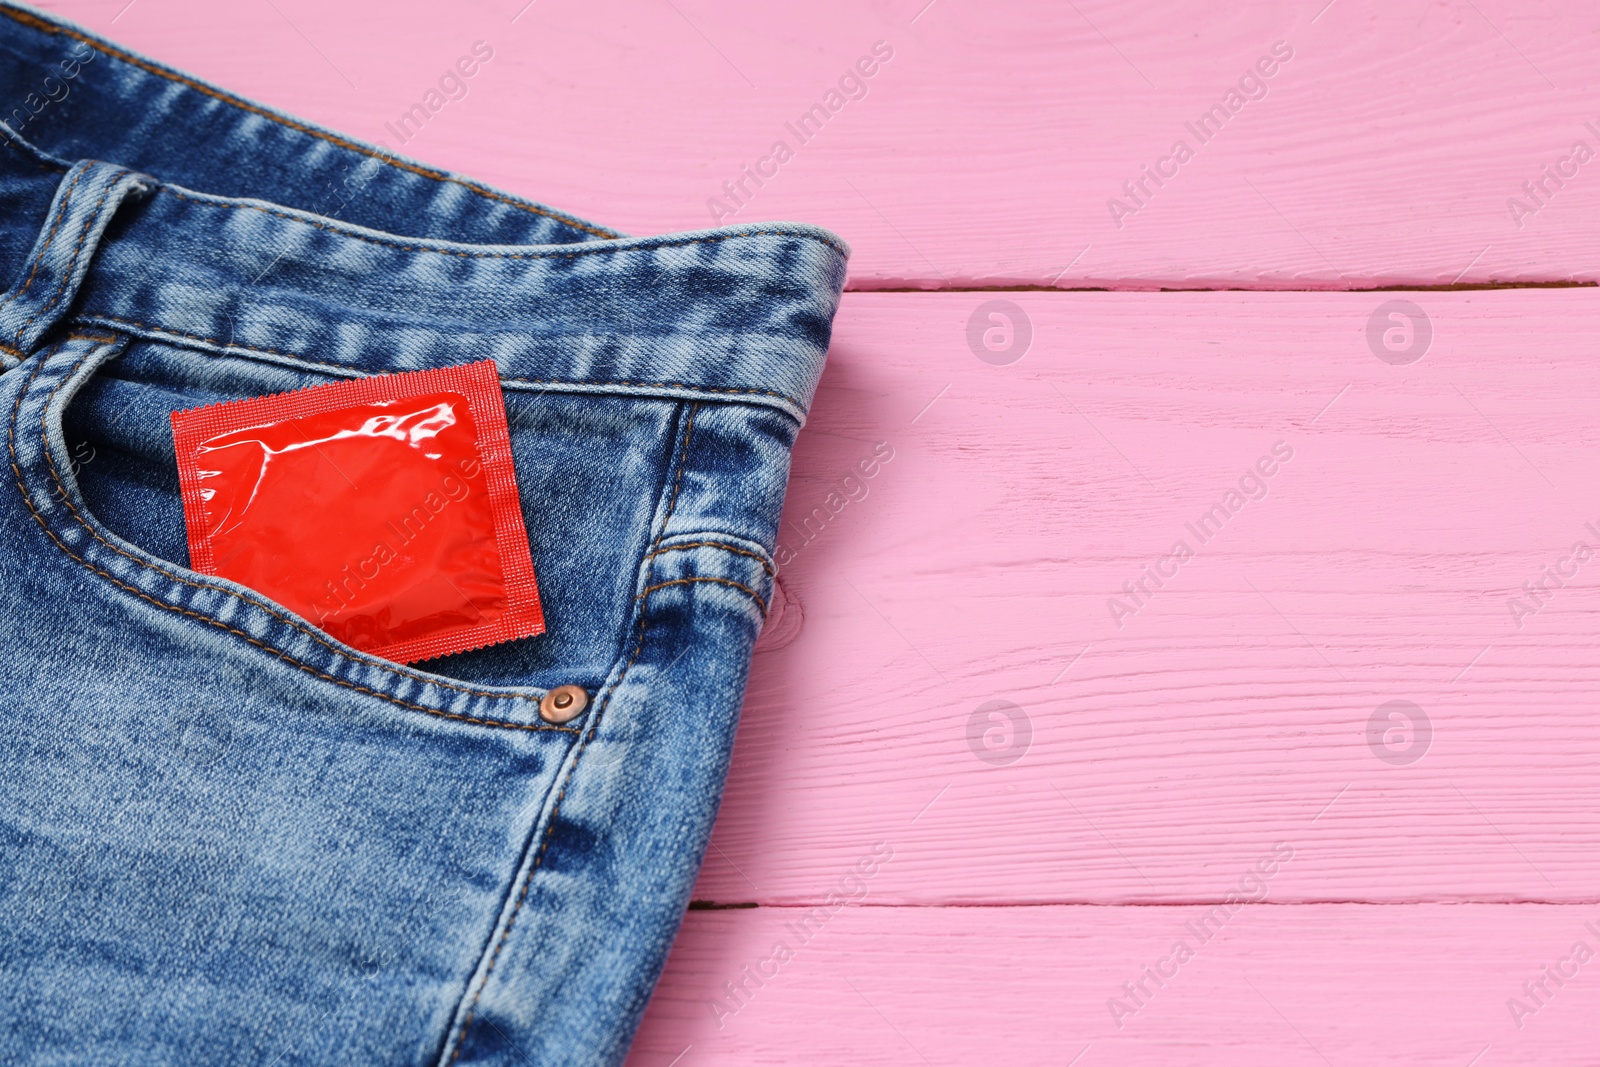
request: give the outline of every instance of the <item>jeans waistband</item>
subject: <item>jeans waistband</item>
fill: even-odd
[[[34,317],[25,335],[0,339],[15,350],[64,318],[174,343],[350,376],[424,368],[493,357],[508,388],[675,396],[765,404],[802,420],[818,383],[849,250],[826,230],[797,224],[753,224],[649,238],[620,238],[447,175],[419,173],[404,161],[249,104],[42,17],[0,3],[0,53],[49,55],[73,45],[106,52],[96,89],[67,109],[42,109],[19,134],[0,117],[0,279],[9,280],[11,303],[39,269],[41,250],[60,257],[71,248],[70,269],[47,314]],[[273,198],[327,175],[341,182],[338,218]],[[216,138],[170,124],[194,112]],[[150,105],[137,124],[112,121],[130,107]],[[81,161],[104,159],[127,171],[100,163],[85,182]],[[110,204],[97,195],[102,186],[118,190]]]
[[[251,197],[401,235],[484,244],[570,243],[625,236],[620,232],[426,165],[244,99],[140,55],[53,16],[0,0],[0,122],[56,158],[109,160],[176,185],[224,196]]]
[[[412,370],[493,356],[507,384],[554,390],[638,393],[768,403],[802,420],[817,383],[844,274],[844,251],[827,232],[797,225],[751,225],[668,236],[542,246],[483,246],[400,238],[256,201],[216,197],[145,179],[134,186],[108,227],[98,182],[76,181],[64,162],[35,157],[14,138],[0,152],[0,185],[46,185],[55,187],[50,212],[31,222],[36,254],[50,231],[102,225],[105,234],[75,278],[76,299],[55,301],[73,320],[161,340],[351,375]],[[34,260],[8,266],[18,280],[32,274]],[[81,235],[49,242],[54,249],[84,245]]]

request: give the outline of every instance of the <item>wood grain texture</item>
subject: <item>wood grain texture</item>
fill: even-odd
[[[1575,0],[1251,2],[976,4],[959,0],[743,5],[717,0],[558,2],[517,0],[321,5],[304,0],[227,7],[187,0],[67,0],[47,6],[143,51],[295,113],[638,234],[711,226],[713,197],[736,211],[722,221],[797,219],[832,227],[854,245],[853,288],[982,286],[1335,288],[1600,279],[1600,159],[1562,164],[1578,140],[1600,154],[1600,69],[1592,8]],[[465,99],[445,105],[404,145],[387,130],[477,38],[496,49]],[[804,143],[787,130],[880,40],[894,55]],[[1280,42],[1294,53],[1205,142],[1188,130]],[[737,204],[722,190],[781,141],[795,153]],[[1143,178],[1145,207],[1115,221],[1107,203]],[[1177,174],[1157,188],[1141,172],[1159,165]],[[1194,158],[1160,163],[1182,139]],[[1542,198],[1524,192],[1526,182],[1546,182]],[[1550,183],[1545,166],[1570,172]]]
[[[789,930],[797,917],[791,908],[691,913],[629,1063],[634,1067],[824,1063],[828,1064],[1077,1067],[1266,1064],[1288,1067],[1401,1064],[1411,1067],[1575,1067],[1594,1063],[1595,1019],[1600,1010],[1600,960],[1579,964],[1571,956],[1576,941],[1600,951],[1600,908],[1567,906],[1407,905],[1246,906],[1204,944],[1191,932],[1201,908],[843,908],[802,946]],[[1170,974],[1118,1028],[1108,1003],[1157,965]],[[1536,1004],[1522,988],[1565,959],[1571,977]],[[739,1001],[730,1000],[725,983],[742,981],[746,965],[777,972]],[[780,940],[794,949],[788,963],[764,963]],[[1188,941],[1193,957],[1175,968],[1177,941]],[[1513,1022],[1512,997],[1537,1010]]]
[[[760,907],[690,911],[630,1064],[1398,1064],[1449,1067],[1592,1064],[1599,962],[1556,986],[1542,972],[1600,938],[1600,738],[1600,508],[1596,294],[1580,289],[1444,293],[853,293],[846,298],[822,391],[798,449],[782,544],[784,595],[754,668],[731,780],[697,897]],[[467,95],[432,117],[400,150],[639,234],[711,225],[710,199],[784,137],[796,152],[724,222],[789,218],[829,225],[853,243],[852,289],[998,287],[1344,289],[1600,279],[1597,160],[1549,180],[1580,140],[1600,154],[1594,13],[1576,1],[1446,0],[1048,5],[951,0],[765,5],[474,0],[451,3],[207,5],[187,0],[67,0],[47,6],[173,65],[373,141],[478,38],[496,50]],[[894,55],[805,145],[785,130],[880,40]],[[1294,56],[1204,144],[1188,128],[1280,40]],[[1182,939],[1195,955],[1118,1026],[1109,1002]],[[1107,206],[1183,138],[1195,154],[1120,221]],[[1419,305],[1432,338],[1415,363],[1382,345],[1417,343],[1417,321],[1372,316],[1394,298]],[[728,995],[747,965],[777,969],[743,1002]],[[1420,708],[1428,724],[1380,718],[1393,700]]]
[[[1600,365],[1592,357],[1600,316],[1593,294],[1577,289],[1415,294],[1434,332],[1429,352],[1408,367],[1377,359],[1364,335],[1372,312],[1396,294],[1010,294],[1032,323],[1032,349],[1009,367],[981,362],[967,344],[968,317],[995,294],[847,294],[820,396],[799,446],[779,554],[806,621],[794,643],[757,657],[729,790],[698,896],[716,901],[800,902],[880,837],[901,851],[873,891],[880,903],[1165,902],[1218,899],[1236,869],[1280,839],[1301,851],[1272,887],[1274,901],[1600,900],[1600,717],[1596,713],[1600,558],[1563,563],[1579,540],[1600,551],[1600,451]],[[1420,761],[1396,766],[1368,747],[1368,720],[1393,699],[1421,706],[1433,729]],[[1026,754],[1005,767],[980,760],[969,743],[970,716],[997,698],[1024,708],[1032,730],[1026,750],[999,726],[990,741]],[[1192,528],[1280,443],[1294,453],[1206,542]],[[1181,540],[1194,552],[1131,616],[1107,607]],[[1509,605],[1535,580],[1548,585],[1537,614],[1513,613]],[[848,478],[881,441],[894,453],[871,478]],[[1558,566],[1577,572],[1558,590],[1543,574]],[[1407,752],[1403,731],[1377,748]]]

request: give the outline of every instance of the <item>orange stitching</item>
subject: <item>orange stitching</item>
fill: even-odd
[[[744,592],[752,597],[756,602],[764,619],[767,614],[767,608],[765,602],[761,596],[744,584],[728,579],[707,576],[676,579],[661,583],[647,588],[634,599],[641,599],[653,592],[671,586],[700,582],[711,582],[731,586]]]
[[[647,628],[642,610],[638,619],[638,641],[628,663],[598,702],[589,729],[582,737],[571,767],[554,804],[539,850],[528,872],[516,905],[488,963],[485,974],[458,1033],[456,1047],[448,1063],[455,1064],[463,1048],[480,999],[486,988],[495,965],[529,892],[534,875],[540,867],[554,830],[560,807],[590,738],[597,732],[601,717],[611,697],[624,680],[641,653]],[[671,519],[689,456],[689,446],[697,405],[691,405],[685,430],[680,462],[673,493],[659,533],[653,545],[646,581],[654,566],[653,553],[665,536]]]
[[[58,303],[69,287],[84,248],[88,234],[95,226],[108,197],[129,171],[122,169],[109,181],[81,229],[79,238],[71,259],[48,303],[36,311],[18,331],[16,336],[18,340],[37,319],[46,314]],[[63,199],[70,200],[71,196],[70,190]]]
[[[51,34],[61,34],[77,40],[106,54],[170,81],[176,82],[250,113],[262,116],[279,124],[396,167],[436,181],[460,185],[473,192],[531,213],[551,218],[593,235],[609,238],[619,236],[612,231],[593,227],[565,214],[548,210],[495,192],[487,188],[391,157],[385,157],[357,143],[274,114],[256,105],[181,74],[165,70],[102,41],[10,8],[0,8],[0,12],[16,21]]]
[[[49,530],[23,487],[15,453],[14,432],[23,394],[19,393],[13,412],[11,449],[13,458],[13,468],[25,502],[45,533],[70,557],[117,585],[157,606],[199,619],[244,638],[250,643],[268,651],[294,666],[314,675],[400,705],[443,717],[468,722],[534,731],[553,730],[576,733],[575,728],[539,726],[506,722],[461,715],[414,704],[319,671],[260,641],[243,632],[202,614],[157,600],[134,587],[128,585],[77,556]],[[45,413],[41,418],[41,441],[52,478],[61,494],[61,498],[80,524],[85,526],[89,533],[108,547],[116,549],[98,536],[93,529],[88,527],[66,499],[66,492],[48,446],[46,422],[49,406],[71,376],[70,372],[53,390],[45,402]],[[36,364],[23,388],[23,393],[31,386],[44,362],[42,357]],[[88,358],[87,352],[73,370]],[[202,589],[207,587],[186,583]],[[489,693],[482,695],[493,696],[501,695]],[[143,563],[135,558],[134,563]]]
[[[325,673],[300,662],[282,651],[208,616],[160,601],[121,581],[105,571],[74,555],[48,528],[30,503],[30,510],[45,532],[69,557],[119,587],[158,607],[197,619],[238,636],[289,664],[311,675],[406,708],[449,719],[480,725],[539,732],[544,731],[578,733],[572,728],[513,723],[456,714],[412,703],[382,692]]]
[[[773,569],[762,555],[727,543],[708,540],[682,543],[652,552],[647,558],[652,558],[659,555],[700,547],[714,547],[723,549],[729,552],[753,558],[762,564],[763,570],[770,575],[774,573]]]
[[[536,379],[516,377],[502,380],[538,385],[551,385],[560,384],[600,386],[617,386],[637,388],[669,388],[693,390],[703,392],[746,395],[763,395],[783,400],[801,408],[800,402],[784,394],[768,390],[734,387],[716,387],[691,383],[670,383],[623,381],[586,382],[563,379]]]
[[[261,610],[296,630],[314,639],[342,659],[347,655],[332,645],[317,632],[278,612],[268,605],[225,589],[194,582],[162,568],[153,566],[106,541],[81,516],[71,504],[45,439],[45,455],[53,479],[61,492],[61,499],[74,518],[96,541],[144,569],[156,571],[170,579],[202,591],[225,594]],[[471,718],[412,704],[316,671],[244,634],[239,634],[252,643],[271,651],[293,664],[336,683],[376,695],[402,705],[446,717],[512,728],[537,730],[549,728]],[[444,679],[428,678],[377,664],[381,670],[419,683],[451,689],[470,695],[501,699],[533,700],[535,698],[513,693],[500,693],[478,690],[454,684]],[[21,473],[17,463],[14,439],[15,427],[23,395],[31,385],[44,361],[41,356],[18,396],[12,413],[11,438],[12,467],[28,507],[33,511],[33,505],[22,484]],[[73,553],[50,532],[46,526],[46,531],[68,556],[119,585],[119,581]],[[46,416],[49,406],[66,382],[91,353],[85,353],[52,392],[45,405]],[[133,587],[122,586],[155,604],[183,614],[194,614],[180,607],[153,599]],[[241,633],[202,614],[194,616],[233,633]],[[44,526],[43,520],[35,510],[35,518]],[[564,732],[577,732],[572,728],[562,727]],[[40,425],[44,433],[44,416]]]
[[[74,331],[68,335],[68,340],[81,339],[107,344],[117,343],[121,338],[115,335],[107,334],[97,334],[80,331]]]
[[[597,255],[715,243],[744,237],[763,236],[784,236],[815,240],[844,255],[843,249],[818,235],[788,231],[749,231],[704,238],[663,239],[658,243],[637,244],[627,248],[581,248],[575,251],[560,253],[479,252],[438,248],[424,245],[405,244],[393,239],[383,239],[325,223],[301,215],[272,210],[259,204],[230,202],[225,198],[191,196],[172,186],[163,184],[162,191],[177,198],[209,206],[234,210],[249,209],[297,223],[301,223],[354,239],[402,251],[434,253],[474,259],[510,259],[527,260]]]
[[[79,171],[61,194],[60,202],[54,222],[39,255],[36,258],[29,276],[17,292],[18,297],[29,288],[34,280],[55,237],[60,226],[69,212],[73,193],[87,171]]]
[[[60,227],[69,212],[73,192],[84,176],[85,171],[79,171],[61,194],[60,201],[55,220],[25,282],[15,291],[7,302],[6,307],[14,306],[29,289],[42,265]],[[19,343],[22,335],[26,328],[25,324],[14,333],[13,341]]]
[[[34,150],[24,149],[19,139],[7,135],[6,131],[0,131],[0,145],[17,152],[33,162],[44,171],[64,174],[69,171],[70,167],[59,162],[43,158]]]
[[[144,330],[157,332],[170,337],[219,346],[234,351],[288,357],[316,366],[346,371],[359,369],[343,364],[329,363],[292,352],[246,346],[171,329],[158,325],[101,314],[85,314],[82,319],[92,322],[109,322]],[[502,382],[518,382],[537,385],[616,386],[640,388],[691,389],[704,392],[771,396],[801,407],[800,402],[784,394],[767,390],[697,385],[692,383],[620,381],[588,382],[565,379],[537,379],[518,377],[503,377]]]
[[[675,480],[673,492],[668,505],[661,530],[652,548],[652,553],[659,549],[661,541],[665,538],[670,521],[673,514],[682,484],[683,473],[686,468],[689,452],[689,444],[692,434],[694,422],[698,412],[698,405],[690,405],[689,415],[685,431],[682,456]],[[653,561],[649,573],[653,573]]]

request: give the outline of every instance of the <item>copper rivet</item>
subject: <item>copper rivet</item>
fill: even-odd
[[[582,688],[575,685],[562,685],[549,691],[540,701],[540,715],[545,721],[558,724],[567,722],[583,713],[588,704],[588,693]]]

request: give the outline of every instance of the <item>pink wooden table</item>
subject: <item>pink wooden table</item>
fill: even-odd
[[[744,5],[718,0],[396,0],[368,3],[65,0],[47,6],[166,61],[324,123],[639,234],[779,217],[831,226],[857,250],[823,389],[797,452],[783,555],[787,606],[758,655],[727,800],[688,922],[635,1047],[632,1064],[1420,1065],[1593,1064],[1600,1049],[1600,655],[1600,359],[1600,14],[1576,0],[1306,0],[1294,3],[996,4],[959,0]],[[476,40],[495,50],[469,91],[399,141],[392,126]]]

